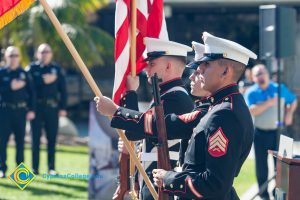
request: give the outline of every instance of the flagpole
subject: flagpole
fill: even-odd
[[[137,21],[136,4],[136,0],[131,0],[131,45],[130,49],[131,53],[130,52],[131,60],[131,74],[134,78],[136,75],[136,39]]]
[[[70,39],[64,31],[61,25],[50,6],[49,5],[46,1],[47,0],[39,0],[50,20],[54,26],[60,36],[73,57],[78,66],[86,80],[96,96],[102,96],[102,94],[95,81],[94,80],[85,64],[77,51],[74,46]],[[142,176],[152,195],[156,200],[158,199],[158,195],[153,186],[150,180],[142,166],[137,157],[135,156],[134,151],[130,145],[128,140],[124,133],[121,130],[117,129],[117,131],[119,135],[123,141],[129,153]]]
[[[137,23],[136,4],[136,0],[131,0],[131,38],[130,36],[131,41],[130,50],[131,72],[131,76],[134,77],[136,76],[136,37]],[[130,155],[130,176],[134,176],[134,163]],[[136,147],[135,146],[135,142],[130,142],[132,148]]]

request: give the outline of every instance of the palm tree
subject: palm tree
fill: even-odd
[[[108,0],[91,0],[87,1],[77,0],[48,0],[48,2],[53,9],[56,15],[62,24],[64,29],[73,42],[79,53],[88,67],[113,65],[113,38],[107,33],[99,28],[89,24],[89,17],[96,11],[107,4]],[[28,64],[34,57],[34,49],[40,44],[45,42],[50,44],[52,46],[55,58],[56,61],[66,68],[76,66],[70,54],[45,13],[41,5],[37,2],[28,10],[22,15],[1,30],[0,31],[0,45],[3,49],[9,45],[18,46],[21,50],[23,59],[22,60],[24,66]]]

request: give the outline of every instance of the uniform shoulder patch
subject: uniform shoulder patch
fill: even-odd
[[[229,141],[223,132],[221,127],[219,128],[218,128],[216,132],[209,137],[209,141],[208,150],[209,154],[214,157],[218,157],[222,156],[226,154]]]
[[[179,115],[178,118],[185,123],[188,123],[195,120],[200,112],[202,111],[200,110],[195,111],[190,113],[188,113],[181,115]]]

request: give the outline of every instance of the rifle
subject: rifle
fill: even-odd
[[[130,158],[130,154],[121,153],[119,157],[119,172],[120,176],[119,177],[118,186],[114,194],[113,195],[112,200],[138,200],[138,198],[135,189],[135,184],[134,169],[134,164]],[[134,143],[132,141],[131,144],[132,148],[134,147]]]
[[[152,78],[151,76],[152,88],[153,88],[154,104],[156,119],[156,123],[158,134],[158,140],[157,149],[158,159],[157,166],[159,169],[170,170],[171,170],[171,166],[169,152],[168,145],[166,128],[164,114],[163,106],[161,102],[160,94],[158,86],[158,78],[156,72]],[[169,196],[168,193],[166,193],[162,192],[161,188],[159,188],[158,197],[159,200],[169,200]]]
[[[129,187],[129,157],[131,157],[127,154],[123,153],[121,153],[119,159],[120,166],[119,173],[120,175],[119,180],[119,184],[113,196],[112,200],[123,200],[126,194],[130,188]]]

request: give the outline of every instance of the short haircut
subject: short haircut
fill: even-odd
[[[238,82],[237,81],[241,78],[244,73],[246,69],[246,66],[242,63],[235,61],[227,59],[220,59],[218,60],[219,64],[219,65],[224,66],[232,66],[233,71],[234,73],[233,72],[233,77],[234,81]]]
[[[176,60],[178,62],[182,63],[182,64],[184,67],[187,61],[186,57],[184,56],[166,56],[166,58]]]

